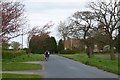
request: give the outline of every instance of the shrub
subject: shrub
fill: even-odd
[[[2,53],[2,58],[5,59],[9,59],[14,58],[23,54],[25,54],[25,51],[22,50],[16,51],[7,50],[3,50]]]
[[[110,51],[103,51],[101,52],[94,52],[94,54],[110,54]]]
[[[76,49],[74,49],[70,50],[72,49],[66,49],[68,50],[63,50],[59,53],[64,54],[73,54],[81,52]]]

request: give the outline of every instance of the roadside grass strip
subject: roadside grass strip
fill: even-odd
[[[89,58],[85,55],[87,54],[60,54],[60,56],[62,56],[76,61],[81,62],[84,64],[94,66],[100,69],[110,72],[117,74],[119,74],[120,76],[120,72],[118,70],[118,59],[112,60],[108,58],[102,58],[94,56],[91,58]]]
[[[6,62],[8,63],[5,62],[3,63],[2,64],[3,67],[2,68],[3,71],[13,71],[26,70],[35,70],[42,69],[42,65],[38,64],[30,64],[26,63],[14,62]]]
[[[22,62],[33,61],[40,61],[44,60],[44,57],[42,55],[38,54],[24,54],[26,55],[22,55],[11,59],[3,59],[2,64],[2,70],[5,71],[13,71],[26,70],[39,70],[37,69],[41,70],[42,69],[42,65],[40,64],[34,64],[24,63]]]
[[[2,76],[2,78],[44,78],[42,76],[38,75],[26,74],[13,74],[3,73]]]
[[[2,73],[0,73],[0,80],[2,77]]]
[[[24,79],[22,80],[26,79],[25,80],[28,78],[29,79],[30,78],[32,80],[43,78],[44,77],[40,74],[37,73],[40,73],[42,70],[42,64],[38,63],[40,64],[30,63],[26,63],[28,62],[32,62],[36,61],[39,62],[44,60],[44,59],[43,55],[37,54],[24,54],[26,55],[21,55],[14,58],[8,59],[3,59],[2,62],[2,71],[5,72],[6,70],[6,73],[3,73],[1,74],[2,80],[15,80]],[[30,74],[27,72],[33,72],[31,71],[36,71],[35,74]],[[22,75],[21,72],[19,74],[19,70],[20,71],[23,71]],[[13,72],[17,71],[17,73],[15,73]],[[11,73],[9,73],[10,70]]]
[[[26,54],[24,55],[18,56],[14,58],[10,59],[4,59],[1,61],[6,62],[20,62],[33,61],[43,61],[44,60],[44,56],[41,54]]]

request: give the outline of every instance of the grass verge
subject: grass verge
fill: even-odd
[[[3,65],[2,70],[5,71],[13,71],[26,70],[33,70],[42,69],[42,65],[38,64],[32,64],[24,63],[10,62],[5,63],[7,62],[3,63],[2,67]]]
[[[2,64],[2,70],[5,71],[13,71],[14,69],[14,71],[18,70],[16,71],[21,70],[33,70],[42,69],[42,65],[38,64],[34,64],[22,63],[20,62],[34,61],[40,61],[44,60],[44,57],[42,55],[38,54],[24,54],[26,55],[22,55],[11,59],[3,59]]]
[[[20,62],[33,61],[43,61],[44,59],[43,55],[41,54],[26,54],[24,55],[18,56],[14,58],[10,59],[4,59],[1,61],[6,62]]]
[[[111,60],[107,58],[100,58],[95,56],[91,58],[89,58],[84,54],[60,54],[60,56],[62,56],[76,61],[81,62],[84,64],[88,65],[95,66],[100,69],[110,72],[117,74],[119,74],[120,76],[120,72],[118,70],[118,59],[112,60]]]
[[[8,74],[4,73],[3,75],[2,73],[2,78],[42,78],[42,76],[38,75],[26,74]]]
[[[2,73],[0,73],[0,80],[1,80],[2,76]]]
[[[0,61],[0,72],[2,69],[2,61]]]

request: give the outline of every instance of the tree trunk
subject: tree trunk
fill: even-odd
[[[87,52],[88,58],[91,58],[93,55],[93,50],[91,46],[87,46]]]
[[[93,55],[93,49],[91,45],[90,47],[90,51],[89,49],[90,55],[91,58]]]
[[[114,48],[114,41],[112,36],[110,32],[109,34],[109,38],[110,50],[110,56],[111,60],[115,59]]]
[[[114,48],[112,44],[110,47],[110,56],[111,60],[115,59]]]

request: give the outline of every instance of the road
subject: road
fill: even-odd
[[[66,58],[55,55],[50,55],[50,57],[48,61],[44,62],[44,68],[45,72],[44,74],[46,78],[118,78],[118,76],[114,74],[107,72],[106,72],[102,70],[97,69],[97,68],[85,65],[79,62],[74,61]]]

